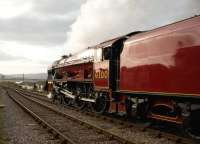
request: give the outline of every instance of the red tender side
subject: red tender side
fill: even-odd
[[[194,17],[194,18],[183,21],[163,27],[147,32],[146,32],[133,36],[126,41],[120,59],[120,91],[139,92],[153,92],[170,93],[193,94],[200,95],[200,17]]]

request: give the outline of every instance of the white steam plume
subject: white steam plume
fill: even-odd
[[[139,30],[147,30],[164,25],[196,15],[200,14],[200,0],[139,0],[87,0],[86,3],[81,6],[80,14],[72,25],[71,27],[71,31],[67,33],[68,37],[66,44],[66,53],[73,53],[106,40],[128,33]]]

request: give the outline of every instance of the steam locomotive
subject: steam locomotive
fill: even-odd
[[[62,103],[69,105],[74,105],[81,109],[88,106],[96,112],[101,113],[109,112],[112,113],[123,113],[130,117],[134,116],[138,118],[147,119],[151,119],[173,123],[184,126],[186,131],[192,136],[197,137],[200,135],[200,51],[200,16],[196,16],[191,18],[181,21],[148,31],[138,31],[109,40],[88,48],[85,50],[70,56],[64,56],[59,60],[55,61],[48,69],[48,78],[47,82],[48,90],[52,92],[54,100],[58,99]]]

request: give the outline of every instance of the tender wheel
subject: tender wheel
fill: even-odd
[[[125,101],[126,111],[128,119],[129,117],[130,119],[133,115],[133,111],[132,107],[133,103],[130,99],[127,98]]]
[[[138,103],[136,108],[135,106],[134,108],[134,102],[129,98],[128,97],[125,101],[126,109],[127,117],[130,118],[136,118],[144,120],[146,116],[147,110],[147,104],[146,102]]]
[[[148,103],[146,102],[145,102],[138,104],[138,105],[136,114],[138,118],[139,117],[141,120],[145,120],[146,118],[147,113],[148,109]]]
[[[192,111],[191,114],[190,118],[189,118],[186,120],[184,125],[185,131],[191,138],[200,140],[200,115],[199,117],[200,113],[200,110],[194,110],[196,111]]]
[[[99,114],[101,114],[107,111],[109,107],[109,99],[106,93],[97,93],[96,101],[94,105],[94,111]]]

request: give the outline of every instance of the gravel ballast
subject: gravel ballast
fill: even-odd
[[[59,104],[57,105],[48,103],[48,102],[41,101],[36,98],[30,96],[30,98],[40,102],[48,105],[54,109],[61,111],[67,114],[82,120],[89,123],[97,126],[103,129],[105,129],[116,134],[117,135],[127,139],[138,144],[161,144],[159,143],[166,144],[175,144],[176,142],[169,140],[168,139],[163,137],[161,138],[155,137],[157,136],[152,135],[148,132],[143,132],[133,128],[125,128],[119,124],[107,121],[81,113],[74,110],[69,109],[64,107]]]
[[[2,124],[3,129],[7,135],[7,137],[3,139],[6,140],[6,143],[11,144],[52,144],[59,143],[59,141],[54,139],[52,135],[47,133],[47,131],[41,127],[36,123],[32,117],[31,117],[26,113],[15,103],[8,97],[5,90],[1,88],[0,89],[0,96],[2,100],[2,103],[5,105],[3,114],[2,112],[1,114],[2,116],[3,126]]]

